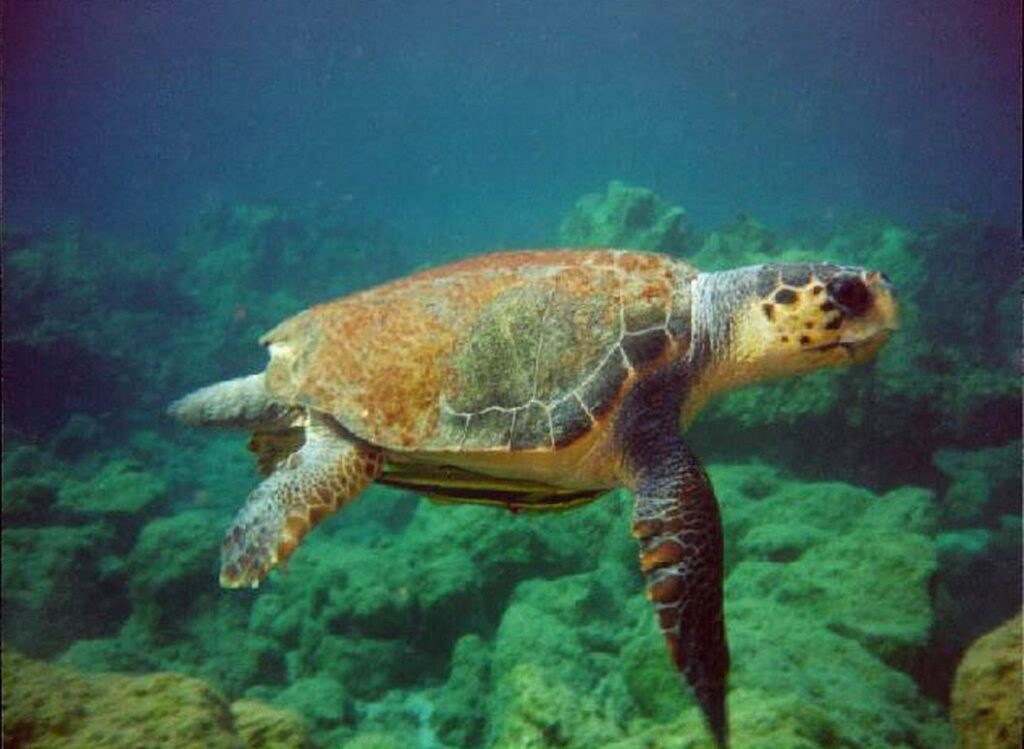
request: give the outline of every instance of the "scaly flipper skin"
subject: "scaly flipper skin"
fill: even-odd
[[[679,437],[673,409],[686,378],[685,368],[673,367],[658,374],[632,393],[616,428],[622,448],[628,484],[635,498],[632,531],[639,543],[641,568],[646,578],[648,598],[652,601],[673,662],[691,686],[719,749],[728,747],[726,697],[729,660],[723,614],[723,538],[718,504],[711,485],[699,462]]]
[[[710,483],[700,465],[680,440],[674,446],[658,463],[640,470],[634,486],[635,502],[632,530],[640,545],[641,567],[646,576],[648,597],[653,603],[673,661],[693,690],[718,746],[724,748],[729,743],[725,699],[729,659],[724,626],[722,585],[723,571],[722,531],[717,502]]]
[[[225,588],[256,587],[269,571],[287,558],[313,526],[354,498],[380,475],[382,462],[379,450],[349,440],[330,418],[312,412],[305,434],[305,444],[281,462],[269,477],[252,492],[229,528],[222,543],[220,582]]]

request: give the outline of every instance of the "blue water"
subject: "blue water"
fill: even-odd
[[[953,206],[1020,224],[1020,3],[992,0],[936,3],[924,0],[725,2],[272,2],[8,0],[5,7],[4,202],[6,220],[20,226],[41,226],[75,217],[92,226],[167,237],[210,201],[271,198],[344,204],[360,218],[386,221],[417,246],[467,250],[544,241],[576,195],[602,187],[612,176],[651,187],[710,227],[745,210],[776,226],[792,221],[825,223],[865,213],[909,222]]]

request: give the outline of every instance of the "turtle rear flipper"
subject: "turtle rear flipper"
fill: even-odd
[[[273,431],[290,427],[296,410],[282,406],[273,400],[267,390],[265,373],[260,373],[224,381],[201,388],[171,403],[166,412],[179,422],[193,426],[206,426]]]
[[[328,417],[310,413],[310,422],[305,431],[305,443],[277,466],[276,470],[251,493],[229,528],[222,543],[220,582],[223,587],[256,587],[271,569],[287,559],[314,525],[352,500],[380,474],[381,459],[379,450],[349,440]]]

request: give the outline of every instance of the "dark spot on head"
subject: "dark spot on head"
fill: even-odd
[[[804,335],[799,338],[799,341],[801,345],[806,345],[811,343],[812,339],[808,336]]]
[[[788,305],[796,302],[799,297],[798,293],[792,289],[784,288],[777,291],[774,295],[775,302]]]
[[[812,289],[812,294],[816,295],[820,294],[823,290],[823,287],[820,285],[815,285]]]
[[[824,312],[829,312],[836,309],[836,306],[830,301],[826,301],[821,305],[820,309]]]
[[[810,321],[806,322],[805,321],[804,327],[807,329],[811,329],[814,327],[814,323]]]
[[[827,330],[837,330],[841,326],[842,322],[842,315],[837,315],[823,327]]]
[[[770,321],[774,321],[774,305],[766,303],[762,307],[763,312],[766,318]]]
[[[781,342],[786,343],[790,342],[789,341],[789,336],[785,335],[781,336]]]

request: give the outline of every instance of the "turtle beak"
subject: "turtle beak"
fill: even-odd
[[[899,307],[893,285],[886,275],[878,271],[871,271],[865,275],[865,283],[873,296],[872,319],[878,327],[875,335],[884,334],[883,343],[893,331],[898,330],[900,320]]]

